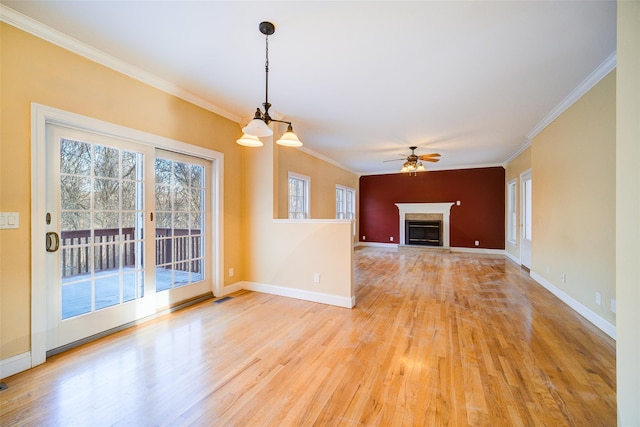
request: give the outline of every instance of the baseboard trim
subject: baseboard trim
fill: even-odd
[[[27,370],[31,368],[31,352],[26,352],[0,361],[0,380],[16,374],[23,371]]]
[[[244,282],[240,281],[242,282],[237,282],[231,285],[223,286],[221,290],[221,294],[216,296],[222,297],[238,291],[240,291],[244,289],[243,284]]]
[[[530,277],[537,282],[582,316],[593,324],[613,339],[616,340],[616,326],[600,316],[553,284],[545,279],[534,271],[530,271]]]
[[[505,250],[504,253],[504,255],[518,265],[521,265],[521,260]]]
[[[287,297],[330,305],[347,308],[354,308],[356,301],[355,296],[348,297],[344,297],[323,293],[285,287],[254,282],[246,282],[238,282],[242,284],[242,289],[263,293]]]
[[[397,249],[399,245],[397,244],[386,243],[374,242],[361,242],[363,241],[356,243],[356,246],[375,247],[379,247],[393,249]]]
[[[475,253],[482,254],[505,255],[505,250],[500,249],[478,248],[455,247],[450,247],[450,251],[453,252]]]

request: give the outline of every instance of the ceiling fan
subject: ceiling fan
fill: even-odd
[[[387,160],[385,162],[400,160],[405,160],[401,172],[406,172],[413,173],[425,171],[422,161],[434,162],[434,163],[439,161],[441,156],[439,153],[434,153],[417,156],[414,151],[419,147],[415,146],[410,146],[411,154],[406,157],[401,158],[397,159]]]

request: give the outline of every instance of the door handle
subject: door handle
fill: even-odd
[[[46,251],[49,252],[56,252],[59,248],[60,242],[59,235],[55,232],[47,232],[46,235]]]

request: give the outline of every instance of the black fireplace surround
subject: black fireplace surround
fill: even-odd
[[[442,221],[438,220],[405,220],[405,245],[442,246]]]

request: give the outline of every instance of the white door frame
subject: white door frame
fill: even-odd
[[[528,169],[520,174],[520,230],[519,237],[520,259],[520,264],[530,269],[531,269],[531,261],[532,255],[531,248],[532,240],[525,239],[525,231],[526,223],[525,225],[526,215],[526,199],[525,182],[532,179],[531,169]],[[530,243],[526,243],[529,247],[524,249],[525,240]],[[528,257],[523,256],[528,252]]]
[[[223,287],[223,222],[224,154],[219,152],[163,137],[35,103],[31,103],[31,110],[31,328],[31,367],[44,363],[46,359],[47,307],[47,288],[45,248],[46,182],[46,128],[48,123],[83,129],[88,131],[131,140],[167,150],[204,158],[213,161],[213,181],[211,190],[213,235],[211,263],[215,275],[212,277],[213,295],[220,295]]]

